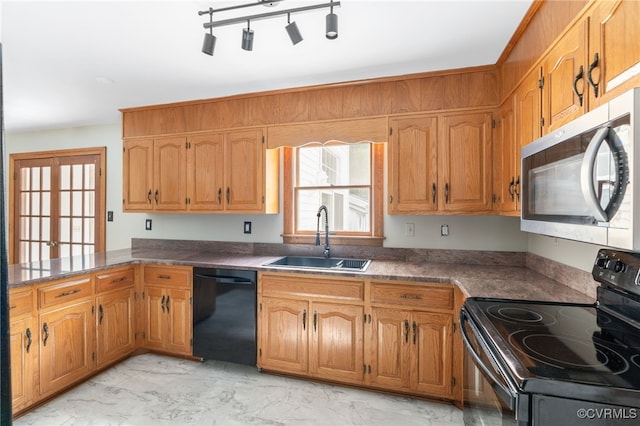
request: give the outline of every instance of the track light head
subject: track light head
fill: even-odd
[[[338,36],[338,17],[332,10],[331,13],[326,16],[326,38],[332,40],[336,39]]]
[[[205,33],[205,34],[202,47],[202,52],[208,55],[213,56],[214,50],[215,48],[216,38],[213,34],[209,33]]]
[[[250,51],[254,50],[253,49],[253,44],[254,34],[253,30],[250,29],[250,23],[248,20],[248,27],[243,29],[242,42],[241,46],[243,50]]]
[[[288,14],[288,25],[285,27],[288,34],[294,46],[303,40],[303,38],[301,34],[295,21],[294,22],[290,22],[290,14]]]

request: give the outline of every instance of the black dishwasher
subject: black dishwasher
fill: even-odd
[[[256,271],[212,268],[193,268],[193,355],[208,360],[218,360],[256,366],[256,323],[257,275]]]

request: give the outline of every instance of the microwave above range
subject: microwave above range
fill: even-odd
[[[522,194],[521,227],[523,231],[630,250],[640,250],[640,209],[638,202],[640,196],[635,174],[640,166],[640,150],[633,145],[640,144],[640,87],[631,90],[522,148]]]

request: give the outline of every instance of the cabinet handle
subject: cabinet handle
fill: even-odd
[[[168,314],[170,310],[170,304],[169,306],[170,301],[170,297],[168,294],[165,301],[166,311]]]
[[[217,200],[218,198],[218,204],[221,204],[222,190],[221,186],[218,191]]]
[[[436,202],[437,191],[437,187],[435,183],[432,183],[432,203],[435,204]]]
[[[414,346],[416,344],[417,326],[416,322],[414,321],[412,325],[413,337],[413,342]]]
[[[104,315],[104,312],[103,307],[100,303],[99,308],[99,326],[100,324],[101,326]]]
[[[150,204],[152,203],[151,197],[152,195],[152,191],[153,190],[149,189],[147,197],[149,205]]]
[[[43,325],[43,331],[44,335],[43,342],[43,346],[46,346],[47,341],[49,337],[49,331],[47,323],[45,322]]]
[[[393,195],[389,195],[389,204],[392,204],[393,202]]]
[[[128,278],[126,277],[121,277],[117,279],[113,279],[110,283],[111,284],[117,284],[117,283],[125,281]]]
[[[161,301],[161,305],[163,313],[165,312],[165,300],[166,296],[164,295],[163,294]]]
[[[317,330],[317,311],[314,311],[313,318],[313,322],[314,332],[318,331]]]
[[[157,278],[162,279],[171,279],[171,275],[163,274],[161,274],[157,276],[159,277]]]
[[[519,199],[520,195],[520,177],[519,175],[516,179],[514,187],[515,190],[515,194],[518,199]]]
[[[74,289],[69,291],[61,293],[60,294],[56,296],[56,298],[60,297],[64,297],[78,293],[82,290],[79,289]]]
[[[303,330],[306,330],[306,317],[307,313],[306,310],[307,309],[303,310],[303,314],[302,319]]]
[[[445,183],[445,203],[449,203],[449,184],[447,183]]]
[[[579,99],[579,106],[583,106],[583,94],[578,92],[577,85],[578,81],[582,79],[584,74],[583,72],[584,70],[582,64],[579,69],[579,73],[575,76],[573,84],[573,90],[575,94]]]
[[[230,201],[230,189],[231,188],[227,187],[226,192],[226,200],[228,204]]]
[[[156,204],[157,206],[159,199],[159,192],[157,189],[155,192],[155,196],[154,196]]]
[[[422,300],[422,296],[418,295],[404,294],[399,297],[403,299],[418,300]]]
[[[515,183],[515,179],[513,176],[511,180],[509,183],[508,191],[510,195],[511,199],[511,201],[514,201],[515,199],[515,187],[514,189]]]
[[[17,306],[15,305],[11,305],[9,308],[9,310],[15,309]]]
[[[25,334],[27,339],[26,352],[29,353],[31,344],[32,344],[32,334],[30,328],[27,328]]]
[[[598,93],[599,83],[595,83],[593,80],[592,75],[593,70],[597,67],[598,67],[599,61],[599,54],[596,52],[594,56],[593,62],[590,64],[587,75],[587,79],[591,86],[593,87],[595,99],[596,98],[598,97]]]
[[[409,328],[409,324],[408,320],[406,320],[404,321],[405,337],[405,343],[408,343]]]

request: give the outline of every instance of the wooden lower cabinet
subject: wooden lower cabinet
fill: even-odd
[[[367,381],[373,386],[400,391],[408,391],[425,395],[448,399],[452,396],[452,328],[453,320],[451,314],[405,311],[400,309],[378,308],[373,307],[371,311],[372,323],[371,332],[370,373]]]
[[[36,395],[36,378],[35,374],[38,360],[38,341],[36,320],[33,316],[33,290],[26,290],[10,291],[9,296],[10,336],[10,351],[12,398],[12,406],[13,412],[17,412],[29,406]]]
[[[183,355],[192,355],[192,280],[190,267],[176,267],[145,265],[143,274],[144,288],[145,348]]]
[[[92,312],[93,306],[91,299],[39,313],[40,355],[39,378],[40,396],[46,396],[70,385],[87,375],[92,371],[94,364],[94,358],[93,343],[95,326]]]
[[[261,274],[259,281],[258,318],[258,366],[262,369],[312,377],[346,383],[363,384],[363,346],[364,310],[362,302],[364,285],[362,281],[313,277],[307,275],[297,276],[293,274]]]
[[[101,295],[96,298],[97,311],[96,320],[96,341],[97,365],[98,367],[118,360],[133,351],[135,343],[134,332],[134,304],[133,295],[135,290],[131,287]]]

